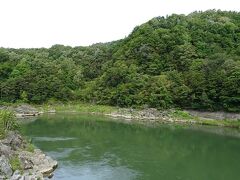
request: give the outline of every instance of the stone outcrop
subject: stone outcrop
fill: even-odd
[[[0,110],[8,110],[13,111],[16,116],[19,117],[37,116],[41,114],[41,112],[40,112],[35,108],[31,106],[26,104],[21,104],[23,105],[11,106],[0,106]]]
[[[25,171],[30,169],[34,171],[34,172],[38,172],[42,174],[44,176],[49,176],[53,175],[51,173],[56,169],[57,165],[57,161],[54,160],[48,156],[45,155],[41,150],[37,149],[35,149],[34,152],[21,151],[18,156]]]
[[[169,112],[165,111],[160,111],[154,108],[147,108],[142,110],[128,109],[122,108],[117,111],[110,114],[104,114],[113,117],[122,118],[132,120],[130,119],[145,120],[159,121],[166,120],[171,120],[171,117],[169,116]]]
[[[36,116],[40,114],[37,110],[37,109],[29,105],[20,105],[14,108],[13,109],[13,110],[15,113],[17,117],[21,117],[32,116]]]
[[[51,177],[53,176],[53,172],[57,167],[57,161],[54,160],[50,157],[45,155],[42,151],[38,149],[34,149],[34,151],[30,152],[26,150],[27,144],[27,143],[18,133],[14,132],[8,132],[5,139],[1,140],[0,141],[0,179],[23,180],[28,179],[35,180],[44,179],[44,177]],[[10,162],[12,158],[13,158],[17,159],[20,164],[21,168],[17,170],[14,171],[12,167]]]

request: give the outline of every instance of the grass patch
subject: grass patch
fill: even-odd
[[[26,151],[31,152],[33,153],[35,148],[34,145],[29,142],[28,142],[25,149]]]
[[[13,112],[6,110],[0,110],[0,138],[4,138],[7,131],[14,130],[18,129],[19,127],[19,126],[13,113]]]
[[[205,125],[218,126],[228,127],[235,128],[240,128],[240,120],[232,120],[228,119],[222,120],[206,119],[200,119],[196,122],[199,124]]]
[[[58,112],[75,112],[92,113],[110,113],[117,110],[117,107],[108,106],[104,105],[96,105],[84,103],[68,103],[66,104],[46,104],[42,106],[40,107],[42,107],[44,111],[48,111],[53,109],[57,111]]]
[[[14,156],[10,158],[10,164],[12,168],[13,171],[19,170],[22,174],[23,173],[23,169],[21,165],[20,159],[16,156]]]
[[[240,120],[233,120],[227,119],[221,120],[211,119],[207,119],[190,115],[188,112],[179,110],[176,110],[172,112],[171,111],[170,115],[175,118],[177,119],[186,120],[193,120],[198,124],[204,125],[217,126],[229,127],[236,128],[240,128]]]
[[[170,115],[175,118],[185,120],[192,120],[197,118],[193,116],[188,113],[188,112],[180,110],[176,110],[172,112],[171,113]]]

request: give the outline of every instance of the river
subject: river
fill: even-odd
[[[239,179],[240,175],[239,162],[240,164],[240,139],[237,133],[233,134],[224,132],[231,132],[231,130],[226,130],[218,127],[210,128],[202,127],[171,125],[144,125],[136,123],[125,123],[121,121],[112,120],[108,117],[93,115],[60,113],[52,115],[44,115],[40,116],[34,121],[22,125],[21,130],[24,135],[31,139],[33,144],[58,161],[59,167],[55,170],[53,179],[62,180],[130,180],[134,179],[147,180],[234,180]]]

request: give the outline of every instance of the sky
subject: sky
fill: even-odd
[[[50,47],[55,44],[60,44],[74,46],[85,46],[100,42],[107,42],[124,38],[130,34],[135,26],[140,25],[154,17],[174,14],[188,14],[194,11],[199,10],[217,9],[226,10],[240,11],[240,0],[0,0],[0,47],[23,48],[29,48]]]

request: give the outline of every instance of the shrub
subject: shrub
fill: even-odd
[[[178,110],[174,110],[176,111],[172,112],[172,116],[179,119],[183,119],[188,120],[193,119],[195,118],[188,113],[189,112]]]
[[[12,130],[16,130],[18,128],[18,124],[14,115],[13,112],[5,110],[0,110],[0,137],[3,137],[5,135],[6,131]]]

